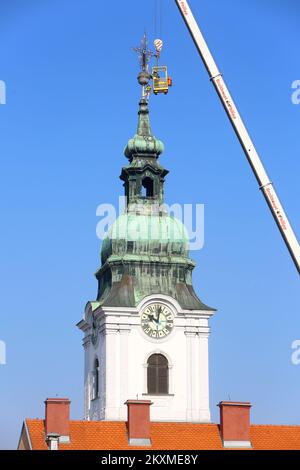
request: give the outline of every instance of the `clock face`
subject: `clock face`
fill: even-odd
[[[158,303],[152,303],[147,306],[143,311],[141,317],[141,325],[143,330],[149,337],[157,339],[161,339],[167,337],[171,332],[173,328],[174,322],[174,317],[172,311],[166,306],[162,304]]]

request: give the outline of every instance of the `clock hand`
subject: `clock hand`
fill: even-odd
[[[161,312],[161,307],[158,307],[156,311],[157,315],[157,323],[159,323],[159,320]]]
[[[157,323],[156,318],[155,320],[154,315],[150,314],[148,314],[148,317],[150,322],[154,322]]]
[[[154,323],[158,323],[157,314],[157,310],[156,312],[156,317],[155,319],[154,315],[150,314],[148,315],[149,319],[151,316],[151,321],[156,322]]]

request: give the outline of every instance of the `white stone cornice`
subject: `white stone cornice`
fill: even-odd
[[[202,333],[201,330],[198,334],[198,336],[202,338],[206,338],[208,339],[210,335],[210,330],[206,332],[203,331]]]
[[[111,324],[106,324],[101,331],[102,333],[106,335],[109,334],[118,334],[116,333],[125,334],[129,334],[131,330],[131,329],[129,325]]]
[[[184,333],[186,336],[193,337],[197,336],[197,332],[195,331],[185,331]]]
[[[207,326],[207,328],[203,327],[199,328],[200,327],[195,327],[187,326],[189,327],[185,327],[185,329],[184,334],[187,336],[200,336],[204,338],[208,338],[210,334],[210,330]]]
[[[92,335],[91,334],[86,336],[83,339],[83,347],[86,349],[91,342]]]
[[[119,331],[120,334],[125,334],[123,335],[128,334],[129,334],[131,330],[132,329],[122,325],[122,329],[121,327]]]
[[[103,312],[102,309],[98,308],[100,309],[97,309],[94,313],[93,311],[93,316],[95,320],[97,320],[103,316]]]
[[[78,328],[84,332],[87,332],[89,330],[90,326],[88,322],[84,319],[83,319],[79,321],[76,325]]]
[[[200,318],[203,319],[209,319],[216,313],[215,311],[203,310],[181,310],[179,313],[179,314],[184,316],[185,318],[190,319]]]
[[[115,328],[106,327],[104,331],[103,330],[103,334],[106,336],[111,335],[116,335],[119,331],[118,329],[114,327]]]

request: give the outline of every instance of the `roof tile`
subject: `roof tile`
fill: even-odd
[[[222,450],[222,444],[219,432],[219,426],[215,424],[179,423],[168,422],[151,422],[151,449],[156,450]],[[70,444],[60,444],[60,449],[65,450],[133,450],[142,448],[128,445],[126,423],[122,422],[100,421],[70,421]],[[261,450],[271,449],[280,450],[300,450],[300,426],[258,425],[251,425],[251,441],[254,449]],[[32,419],[26,419],[33,450],[47,450],[44,431],[44,420]]]

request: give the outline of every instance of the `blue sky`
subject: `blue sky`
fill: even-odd
[[[7,85],[7,105],[0,105],[0,144],[1,160],[0,183],[1,239],[1,318],[0,339],[7,344],[7,364],[0,366],[1,399],[0,404],[0,448],[16,448],[23,418],[44,416],[43,400],[49,396],[68,396],[72,401],[72,417],[81,419],[83,412],[83,352],[80,332],[74,325],[80,320],[86,301],[95,299],[97,287],[93,274],[99,266],[100,242],[96,236],[96,208],[101,202],[116,204],[123,188],[118,178],[122,164],[127,164],[122,150],[136,129],[139,90],[136,80],[137,60],[130,48],[138,44],[146,26],[150,40],[154,40],[154,0],[104,3],[94,0],[6,0],[0,5],[0,77]],[[173,78],[174,85],[168,96],[151,97],[151,122],[154,133],[166,143],[160,162],[170,170],[166,185],[166,202],[205,203],[205,242],[203,250],[191,253],[198,266],[194,272],[194,285],[201,299],[219,310],[211,322],[212,333],[210,343],[211,406],[214,421],[218,420],[217,402],[223,399],[249,400],[253,403],[252,422],[300,424],[299,394],[300,367],[291,363],[291,343],[300,337],[299,278],[235,136],[173,1],[161,0],[163,5],[161,36],[165,44],[162,56]],[[297,0],[191,0],[190,4],[244,119],[296,232],[300,234],[299,205],[300,197],[299,180],[300,164],[299,137],[300,107],[291,103],[291,83],[299,78],[299,29],[300,5]]]

